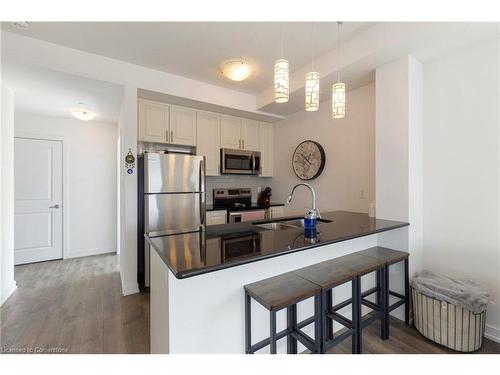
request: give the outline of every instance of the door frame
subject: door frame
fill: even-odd
[[[62,213],[62,255],[63,259],[68,259],[69,241],[69,181],[68,154],[69,138],[62,135],[50,135],[34,133],[20,132],[15,131],[14,138],[19,138],[36,140],[61,142],[62,146]],[[15,168],[13,173],[16,173]],[[14,158],[15,156],[15,150],[14,152]]]

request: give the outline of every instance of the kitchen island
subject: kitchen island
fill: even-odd
[[[322,213],[323,222],[318,223],[317,234],[314,238],[305,237],[303,228],[289,226],[277,231],[260,226],[266,221],[208,226],[205,231],[147,238],[151,246],[151,352],[156,353],[244,353],[244,298],[243,285],[326,260],[378,245],[378,235],[387,236],[388,230],[401,238],[401,231],[407,231],[408,223],[370,218],[367,214],[341,211]],[[252,305],[252,341],[256,342],[269,335],[269,318],[264,309],[256,303]],[[304,301],[298,305],[299,320],[311,316],[313,311],[312,301]],[[344,286],[334,290],[334,299],[336,303],[350,297],[350,287]],[[391,284],[402,280],[402,270],[395,269],[391,275]],[[278,330],[285,328],[285,311],[278,312]],[[363,278],[363,290],[374,285],[373,277]],[[278,351],[286,342],[278,342]]]

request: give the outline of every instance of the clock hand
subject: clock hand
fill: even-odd
[[[302,153],[300,154],[304,159],[304,160],[308,162],[310,165],[311,163],[308,158],[306,158]]]

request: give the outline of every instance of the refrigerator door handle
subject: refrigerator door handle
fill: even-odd
[[[205,193],[205,166],[204,157],[200,160],[199,173],[199,191],[200,203],[200,222],[204,229],[205,223],[206,210]]]

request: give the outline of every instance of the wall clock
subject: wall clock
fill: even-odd
[[[307,140],[300,143],[294,151],[292,159],[292,166],[295,173],[298,178],[304,180],[311,180],[319,176],[322,172],[324,168],[326,160],[324,149],[319,143],[311,140]]]

